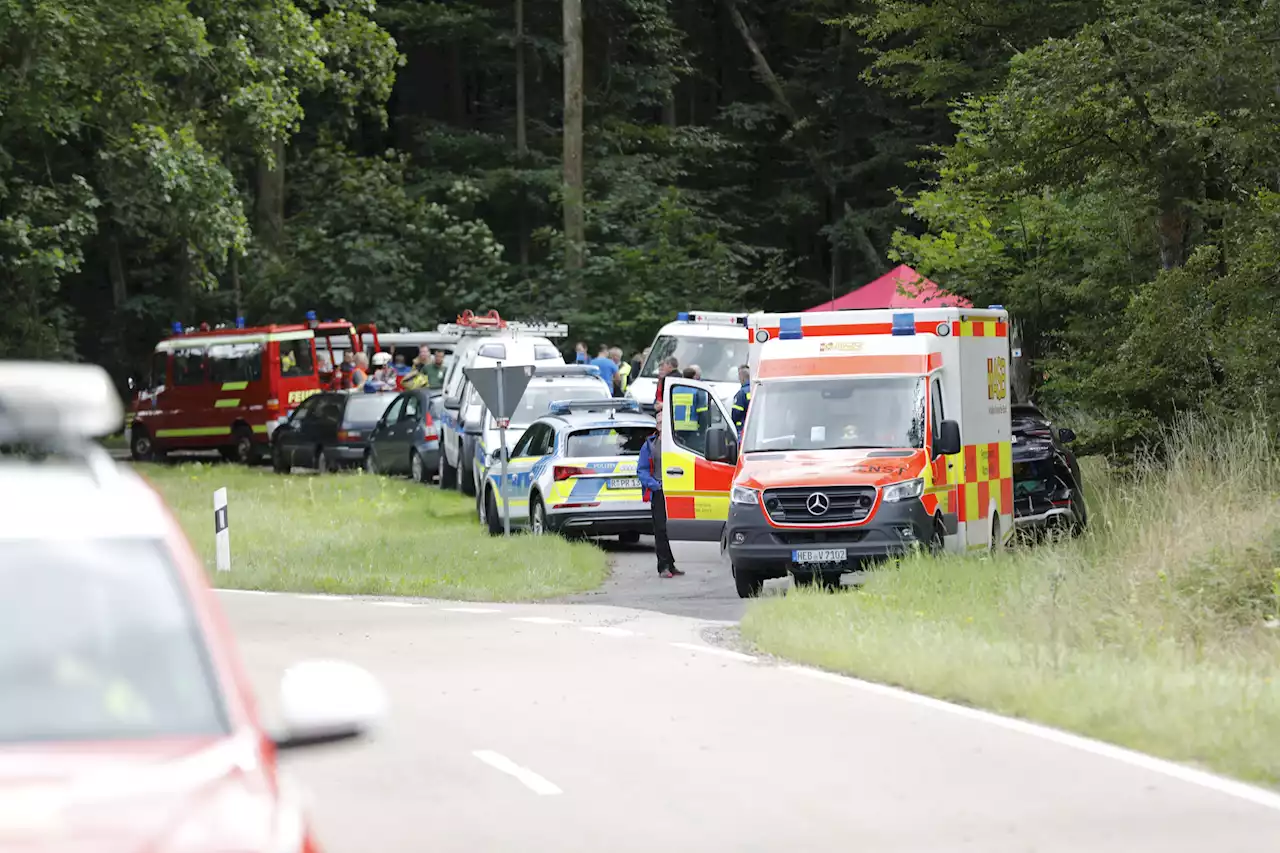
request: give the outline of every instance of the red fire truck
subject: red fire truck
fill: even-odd
[[[356,326],[345,320],[317,322],[314,312],[307,312],[307,323],[245,327],[241,318],[233,328],[203,324],[193,329],[174,323],[174,334],[156,345],[145,386],[136,390],[126,421],[126,434],[134,460],[153,460],[175,450],[220,450],[224,457],[247,464],[255,463],[268,447],[271,433],[301,401],[322,390],[341,389],[349,378],[344,375],[328,339],[335,336],[349,338],[348,352],[357,345],[361,334],[372,334],[377,347],[375,325]]]

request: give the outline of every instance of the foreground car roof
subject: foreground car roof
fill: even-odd
[[[94,461],[52,460],[34,462],[17,457],[0,455],[0,493],[21,498],[6,502],[5,512],[0,514],[0,539],[86,538],[164,538],[170,517],[158,496],[140,476],[104,457]]]

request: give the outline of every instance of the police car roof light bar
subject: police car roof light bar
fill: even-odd
[[[88,441],[111,434],[123,426],[124,408],[114,385],[104,369],[96,365],[55,363],[31,361],[2,361],[0,365],[0,443]]]
[[[597,365],[587,364],[565,364],[559,365],[554,364],[550,365],[535,365],[535,377],[551,378],[558,377],[583,376],[600,376],[600,369]]]
[[[572,412],[593,411],[624,411],[640,413],[640,406],[634,399],[624,398],[604,399],[562,400],[552,402],[549,407],[549,414],[560,415]]]

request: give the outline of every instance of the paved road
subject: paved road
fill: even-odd
[[[363,746],[341,746],[289,758],[290,767],[316,795],[317,824],[333,853],[449,851],[664,851],[916,851],[1164,853],[1275,850],[1280,837],[1280,796],[1240,790],[1097,745],[881,688],[730,652],[703,642],[707,622],[659,613],[591,605],[478,605],[223,593],[254,681],[270,714],[277,679],[288,662],[311,657],[342,657],[373,669],[392,694],[392,719],[381,737]]]

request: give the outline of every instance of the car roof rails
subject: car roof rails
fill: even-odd
[[[0,445],[28,446],[55,451],[58,455],[83,461],[98,479],[119,474],[114,465],[96,441],[121,429],[124,422],[124,408],[114,385],[105,370],[98,365],[23,361],[0,361]]]
[[[506,322],[495,309],[483,315],[478,315],[467,309],[451,324],[441,324],[436,328],[439,333],[460,336],[468,334],[514,334],[518,333],[549,338],[565,338],[568,332],[567,325],[560,323],[526,322]]]
[[[616,411],[623,411],[640,413],[640,408],[636,400],[624,398],[610,398],[604,399],[565,400],[552,402],[548,409],[549,414],[556,415],[562,415],[574,412],[608,412],[612,415]]]

